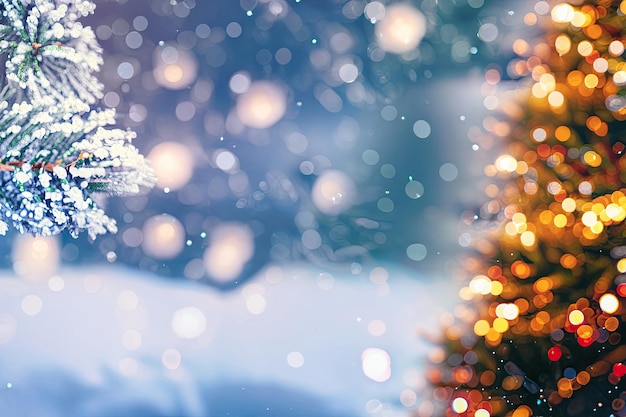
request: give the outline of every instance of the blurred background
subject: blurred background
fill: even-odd
[[[105,96],[99,106],[116,109],[118,125],[139,133],[134,143],[151,161],[160,182],[149,194],[101,202],[119,225],[119,233],[92,240],[64,235],[43,239],[9,234],[0,244],[0,406],[12,416],[431,416],[437,409],[428,397],[423,364],[442,324],[456,308],[455,258],[473,238],[466,228],[484,209],[483,167],[497,156],[499,129],[490,112],[497,104],[495,72],[513,82],[523,74],[516,70],[514,57],[524,46],[519,39],[533,30],[527,16],[549,12],[545,1],[475,0],[371,1],[358,0],[98,0],[96,13],[88,18],[103,48]]]

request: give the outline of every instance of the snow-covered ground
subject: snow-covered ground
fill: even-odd
[[[438,316],[454,303],[456,292],[445,277],[421,279],[412,271],[381,267],[365,269],[359,273],[331,273],[306,265],[273,266],[266,268],[239,289],[224,293],[194,282],[170,280],[114,266],[66,270],[36,282],[19,279],[6,272],[0,279],[0,416],[74,417],[209,416],[257,417],[308,416],[325,417],[404,416],[421,403],[420,388],[424,386],[421,364],[432,344],[422,335],[438,333]]]

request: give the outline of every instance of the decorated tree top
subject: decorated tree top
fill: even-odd
[[[155,184],[153,173],[147,162],[130,141],[136,136],[133,132],[107,127],[115,124],[115,111],[95,109],[94,105],[102,96],[103,86],[94,75],[102,63],[101,50],[91,28],[83,26],[78,19],[94,12],[95,4],[86,0],[0,0],[0,56],[4,63],[4,75],[1,79],[0,102],[0,232],[6,233],[10,224],[22,233],[45,236],[58,233],[66,229],[74,236],[85,230],[92,239],[101,234],[116,231],[115,221],[107,216],[94,200],[93,194],[120,195],[134,194]]]

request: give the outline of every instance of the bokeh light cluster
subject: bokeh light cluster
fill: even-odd
[[[429,377],[440,387],[435,390],[435,398],[446,403],[446,416],[620,416],[625,414],[626,382],[623,377],[626,352],[624,342],[626,255],[623,244],[626,213],[624,165],[624,125],[626,110],[623,85],[626,1],[595,1],[549,3],[540,1],[522,18],[528,26],[541,25],[542,33],[536,38],[519,38],[512,44],[516,56],[504,67],[494,66],[485,72],[485,106],[495,112],[485,120],[477,141],[505,140],[506,149],[484,171],[489,180],[484,189],[487,200],[478,210],[465,214],[467,252],[459,276],[467,279],[459,295],[476,307],[471,311],[459,306],[456,323],[447,323],[445,350],[435,352],[431,359],[439,365]],[[515,80],[512,87],[502,79]]]
[[[345,265],[352,271],[363,267],[377,255],[409,265],[439,271],[444,267],[443,255],[451,256],[457,251],[452,220],[457,216],[458,207],[450,201],[475,199],[464,183],[481,174],[467,167],[468,153],[480,149],[467,141],[459,144],[456,138],[476,116],[474,106],[455,100],[459,108],[446,107],[459,90],[448,81],[457,74],[499,58],[501,46],[511,44],[505,29],[514,25],[504,4],[494,5],[505,18],[498,24],[484,1],[440,2],[387,2],[358,0],[306,2],[268,1],[222,2],[219,7],[197,0],[132,2],[121,0],[98,0],[96,13],[83,21],[92,26],[105,54],[101,77],[105,88],[101,106],[118,110],[117,123],[139,133],[134,143],[148,155],[159,182],[156,190],[144,196],[101,201],[118,221],[119,234],[94,241],[61,237],[56,263],[118,262],[163,275],[198,280],[225,288],[246,280],[268,262],[304,259],[326,265]],[[238,257],[237,277],[218,277],[214,269],[202,267],[220,225],[243,224],[250,230],[253,250]],[[442,128],[438,117],[440,109],[455,121]],[[14,266],[12,257],[0,258],[5,266]],[[0,243],[10,252],[8,239]]]
[[[371,259],[393,260],[426,271],[443,271],[457,246],[469,248],[455,277],[464,283],[459,296],[468,302],[441,317],[447,340],[430,354],[434,399],[426,398],[423,378],[413,367],[401,375],[403,390],[390,400],[377,393],[363,407],[370,416],[389,415],[391,402],[421,417],[437,415],[441,403],[447,416],[490,417],[624,415],[626,358],[623,339],[626,289],[626,247],[623,243],[626,200],[623,124],[626,114],[626,64],[623,60],[625,1],[461,0],[386,1],[346,0],[134,1],[100,0],[96,15],[87,19],[107,52],[102,73],[105,91],[101,106],[119,110],[118,124],[138,131],[137,145],[146,150],[159,180],[156,192],[106,203],[119,221],[120,233],[90,242],[85,239],[19,237],[4,259],[22,279],[45,283],[44,291],[21,296],[18,309],[29,318],[44,315],[49,296],[77,285],[89,295],[103,290],[103,278],[93,274],[73,283],[57,270],[62,263],[103,261],[130,264],[143,270],[233,290],[246,315],[260,320],[273,314],[272,285],[293,279],[276,266],[267,269],[265,282],[244,282],[267,263],[302,260],[345,271],[341,274],[319,273],[313,285],[330,297],[341,287],[341,277],[362,278],[383,298],[390,293],[390,271]],[[139,377],[144,366],[136,355],[150,342],[144,300],[130,287],[117,293],[115,308],[124,325],[118,336],[125,355],[116,365],[123,377]],[[187,301],[164,318],[168,331],[178,340],[159,349],[158,366],[172,372],[185,370],[186,354],[178,341],[206,341],[213,336],[214,317]],[[391,346],[383,346],[384,336],[394,331],[393,321],[357,318],[369,336],[382,342],[359,346],[353,358],[360,375],[378,389],[402,373]],[[307,369],[316,357],[302,346],[290,346],[278,355],[290,369]],[[9,344],[19,333],[21,317],[5,314],[0,315],[0,344]],[[481,73],[482,109],[474,109],[470,82],[453,78]],[[465,212],[457,237],[455,226],[460,206],[474,206]],[[475,162],[496,152],[486,167]]]

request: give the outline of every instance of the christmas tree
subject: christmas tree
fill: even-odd
[[[92,239],[101,234],[116,231],[116,224],[96,203],[96,194],[119,196],[133,194],[154,184],[152,170],[132,143],[135,132],[109,128],[116,122],[114,109],[101,110],[94,107],[102,96],[103,87],[95,75],[102,63],[101,51],[92,29],[81,24],[78,20],[94,12],[95,4],[86,0],[0,0],[0,54],[4,75],[0,81],[0,233],[5,234],[10,224],[21,233],[45,236],[58,233],[67,229],[73,237],[85,230]]]
[[[626,1],[598,0],[557,3],[537,2],[534,12],[523,17],[527,25],[545,25],[540,39],[515,41],[514,48],[519,55],[504,71],[493,67],[486,72],[486,85],[495,86],[504,78],[514,78],[519,86],[499,96],[501,114],[485,125],[485,135],[504,139],[509,148],[484,170],[490,180],[484,191],[491,198],[467,220],[473,233],[472,252],[461,261],[467,282],[460,295],[471,304],[460,308],[465,316],[446,330],[446,343],[431,357],[438,365],[430,374],[436,399],[446,404],[445,416],[626,416],[626,346],[623,342],[626,288],[626,159],[623,154],[626,148],[626,71],[625,52]]]

